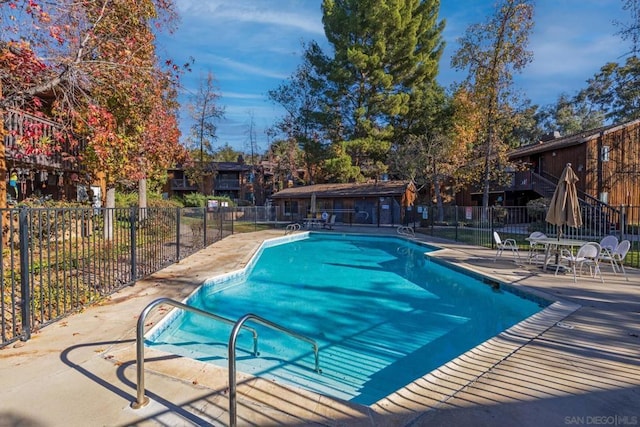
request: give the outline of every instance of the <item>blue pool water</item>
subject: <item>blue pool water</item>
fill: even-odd
[[[538,303],[491,286],[478,279],[428,259],[424,254],[433,249],[403,239],[362,236],[343,236],[311,233],[310,238],[265,248],[247,275],[204,284],[189,300],[188,304],[234,320],[248,313],[256,314],[316,340],[320,348],[320,373],[315,373],[313,351],[309,344],[251,322],[245,324],[259,331],[259,357],[251,355],[252,335],[242,331],[238,338],[237,367],[239,371],[303,387],[321,393],[367,405],[373,403],[542,309]],[[231,326],[190,314],[181,313],[150,337],[147,344],[174,353],[227,367],[227,347]]]

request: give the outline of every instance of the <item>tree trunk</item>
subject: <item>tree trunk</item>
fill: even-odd
[[[104,238],[107,242],[113,240],[113,236],[115,223],[115,187],[107,187],[106,194],[106,203],[104,213]]]
[[[492,151],[491,142],[491,130],[489,130],[489,135],[487,139],[487,144],[484,162],[483,181],[483,196],[482,201],[483,211],[486,211],[489,205],[490,176],[490,159]]]
[[[141,221],[145,220],[147,217],[147,182],[145,178],[139,180],[138,192],[138,196],[139,212],[138,214]]]
[[[437,219],[440,223],[444,221],[444,211],[442,195],[440,178],[437,171],[438,169],[437,165],[437,161],[434,157],[433,162],[433,169],[434,173],[433,176],[434,190],[438,215]]]

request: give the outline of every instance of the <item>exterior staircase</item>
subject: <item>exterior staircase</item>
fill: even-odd
[[[557,178],[555,181],[551,178],[546,178],[541,175],[531,171],[532,190],[541,196],[549,199],[553,196],[555,189],[557,185]]]
[[[591,227],[598,229],[606,234],[617,234],[624,222],[624,216],[621,210],[602,202],[598,199],[582,191],[578,190],[578,197],[583,215],[583,222]],[[546,198],[552,198],[554,192],[559,178],[546,174],[538,174],[534,172],[530,172],[531,178],[531,190]]]

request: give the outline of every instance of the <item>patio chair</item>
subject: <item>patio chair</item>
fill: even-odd
[[[494,258],[494,263],[498,257],[502,256],[503,250],[511,250],[514,257],[514,261],[520,261],[520,257],[518,249],[517,243],[515,239],[509,238],[502,240],[498,232],[494,230],[493,235],[494,239],[497,248],[496,255]]]
[[[336,215],[334,214],[333,213],[328,221],[323,223],[322,226],[323,229],[333,230],[333,226],[335,225]]]
[[[623,240],[616,246],[614,250],[608,253],[603,251],[601,252],[599,257],[599,261],[609,262],[611,264],[614,274],[617,274],[617,270],[620,269],[623,273],[627,282],[629,279],[624,268],[624,260],[631,247],[631,244],[629,240]]]
[[[618,245],[619,242],[617,237],[613,235],[608,235],[601,239],[600,244],[603,255],[607,255],[610,256]]]
[[[596,274],[600,274],[600,278],[603,284],[604,282],[603,277],[599,267],[599,256],[601,252],[600,244],[596,242],[589,242],[579,248],[578,252],[574,255],[569,249],[561,249],[559,262],[556,268],[555,275],[557,275],[563,260],[567,262],[568,266],[573,272],[574,283],[577,281],[577,272],[579,266],[580,270],[579,271],[582,275],[582,270],[585,265],[589,266],[590,276],[595,278]]]
[[[546,246],[543,244],[536,242],[536,239],[548,238],[543,232],[537,231],[533,231],[527,239],[529,242],[528,263],[530,264],[533,262],[538,260],[538,257],[542,256],[544,258]]]

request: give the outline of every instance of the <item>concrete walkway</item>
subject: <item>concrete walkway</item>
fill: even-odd
[[[501,281],[561,300],[543,315],[508,331],[369,407],[349,403],[259,379],[238,376],[238,426],[288,425],[292,426],[498,426],[640,425],[640,273],[630,269],[628,282],[605,267],[605,282],[584,276],[574,283],[571,275],[555,276],[532,266],[514,263],[509,254],[493,263],[493,250],[417,237],[446,248],[433,256]],[[181,301],[208,277],[242,268],[264,239],[283,236],[282,230],[233,235],[75,315],[43,328],[28,341],[0,350],[0,426],[220,426],[228,424],[227,370],[149,349],[145,353],[145,388],[150,404],[134,411],[129,405],[136,400],[136,368],[135,341],[137,317],[149,303],[163,296]],[[162,307],[152,313],[147,323],[150,327],[168,311]],[[355,228],[337,226],[334,232],[361,232]],[[367,229],[367,232],[392,232],[396,230]]]

